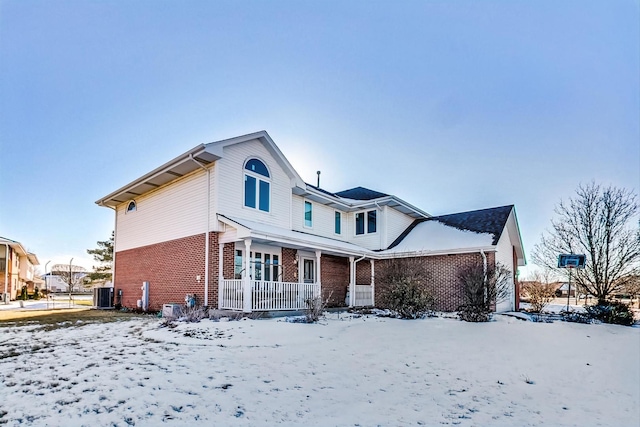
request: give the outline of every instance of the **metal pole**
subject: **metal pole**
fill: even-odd
[[[571,285],[571,281],[572,269],[573,268],[569,267],[569,281],[568,285],[567,304],[567,311],[569,311],[570,297]]]
[[[47,268],[48,264],[52,261],[49,260],[45,265],[45,285],[47,304],[47,310],[49,307],[49,298],[48,285]]]
[[[71,258],[69,266],[69,308],[71,308],[72,294],[72,262],[74,258]]]

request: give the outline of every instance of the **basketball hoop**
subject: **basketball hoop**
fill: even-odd
[[[586,256],[583,254],[558,254],[558,268],[564,268],[569,269],[569,278],[567,296],[567,311],[569,313],[572,270],[574,269],[584,269],[586,261]],[[576,293],[576,299],[577,297],[577,291]]]

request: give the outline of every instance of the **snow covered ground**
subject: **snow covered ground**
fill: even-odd
[[[175,329],[161,328],[159,319],[145,318],[102,324],[76,324],[46,332],[37,325],[0,327],[0,416],[0,422],[6,425],[69,426],[174,426],[207,425],[236,426],[411,426],[415,425],[506,426],[638,426],[640,422],[640,328],[564,323],[533,323],[502,316],[487,324],[472,324],[444,318],[409,321],[334,313],[319,324],[288,323],[282,319],[217,322],[207,320],[194,324],[179,324]]]

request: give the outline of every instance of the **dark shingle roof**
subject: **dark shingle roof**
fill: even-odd
[[[462,230],[466,230],[481,233],[490,233],[494,235],[493,244],[497,244],[509,216],[513,208],[513,205],[498,207],[458,213],[438,216],[430,218],[429,220],[436,220],[442,223]]]
[[[356,187],[351,189],[346,190],[335,193],[337,196],[350,199],[357,200],[370,200],[389,196],[389,195],[379,192],[362,187]]]
[[[513,205],[506,205],[508,206],[497,207],[451,214],[416,220],[390,245],[388,249],[395,247],[420,223],[426,221],[437,221],[449,226],[462,230],[472,231],[479,233],[489,233],[493,235],[492,245],[496,245],[500,238],[513,207]]]

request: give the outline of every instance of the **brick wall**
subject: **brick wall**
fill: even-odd
[[[345,306],[346,291],[349,284],[349,259],[347,258],[325,255],[321,255],[321,282],[323,299],[329,298],[328,306],[333,307]]]
[[[298,282],[298,278],[297,275],[298,271],[298,267],[295,261],[297,252],[297,250],[283,247],[282,250],[282,258],[281,262],[284,270],[283,275],[282,281],[287,282]]]
[[[356,264],[356,284],[361,285],[371,285],[371,267],[370,260],[366,259],[363,259]]]
[[[223,249],[223,279],[234,279],[235,269],[235,243],[225,243]]]
[[[208,306],[216,308],[218,307],[218,291],[219,287],[218,272],[219,246],[218,241],[218,233],[214,232],[210,232],[209,253],[209,277],[208,300]],[[199,304],[204,304],[204,300],[199,300]]]
[[[435,309],[439,311],[456,311],[459,306],[463,303],[463,294],[462,287],[457,280],[457,274],[460,269],[476,262],[482,262],[482,257],[480,253],[469,253],[467,254],[460,254],[435,256],[417,257],[412,259],[417,260],[417,265],[425,271],[429,273],[430,277],[428,289],[434,297],[436,305]],[[386,285],[381,279],[384,275],[385,267],[390,262],[394,260],[380,260],[375,262],[376,288],[376,306],[383,307],[384,293],[388,289]],[[495,254],[491,252],[486,253],[488,265],[494,265],[495,261]]]
[[[198,304],[204,304],[205,242],[205,235],[202,234],[118,252],[116,256],[116,266],[115,289],[123,291],[122,306],[135,309],[138,300],[142,297],[141,286],[144,281],[150,282],[149,289],[149,310],[160,310],[165,303],[184,303],[185,294],[196,294]],[[217,307],[218,279],[217,275],[218,263],[218,244],[217,233],[211,233],[210,242],[209,306]],[[199,274],[202,277],[199,284],[196,279]]]

